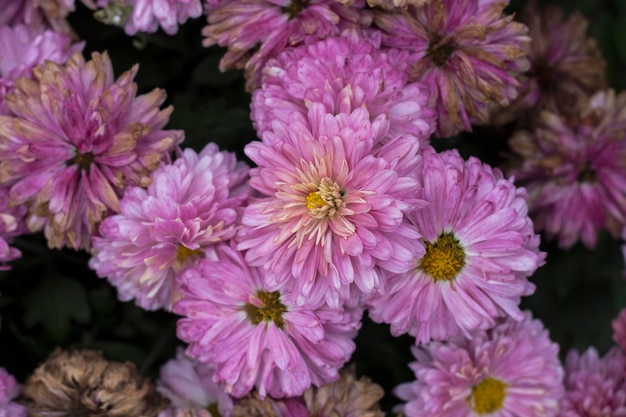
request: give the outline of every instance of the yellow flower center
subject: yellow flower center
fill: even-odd
[[[200,249],[193,250],[188,248],[181,244],[179,244],[176,253],[177,261],[183,263],[189,259],[193,260],[204,256],[204,252]]]
[[[260,324],[263,321],[273,321],[278,328],[282,329],[284,326],[284,321],[282,315],[288,310],[280,301],[280,291],[269,292],[261,290],[257,290],[256,297],[262,302],[263,306],[258,307],[247,302],[244,309],[250,322],[256,325]]]
[[[479,384],[472,387],[472,394],[467,399],[472,409],[480,415],[492,413],[501,409],[503,405],[506,394],[507,385],[503,382],[493,378],[489,377],[480,382]]]
[[[332,217],[339,212],[340,208],[347,206],[343,200],[345,192],[338,185],[329,178],[326,177],[320,181],[320,184],[317,191],[310,192],[306,197],[306,206],[309,212],[312,216],[320,219],[326,217]]]
[[[454,279],[465,265],[465,254],[459,242],[452,233],[442,233],[435,242],[425,242],[426,252],[421,261],[419,268],[431,276],[435,281],[442,280],[450,281]]]

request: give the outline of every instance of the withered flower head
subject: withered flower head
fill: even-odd
[[[504,10],[508,4],[508,0],[433,0],[418,8],[412,6],[394,13],[380,10],[375,12],[375,23],[383,32],[383,46],[407,50],[412,61],[411,80],[422,82],[427,90],[431,92],[430,103],[439,116],[437,134],[441,137],[451,136],[463,130],[471,130],[471,123],[488,123],[493,106],[506,106],[517,96],[519,84],[515,77],[528,69],[527,56],[530,44],[526,26],[513,20],[513,16],[505,14]]]
[[[57,349],[44,363],[37,368],[24,386],[22,392],[22,401],[30,410],[30,417],[140,417],[153,417],[168,404],[158,393],[150,380],[139,375],[134,364],[128,362],[122,363],[109,361],[103,358],[100,352],[88,350],[64,351]]]
[[[529,55],[530,71],[520,78],[522,85],[518,98],[509,106],[493,116],[493,123],[500,124],[511,122],[527,113],[533,123],[543,109],[569,117],[577,115],[584,109],[591,94],[606,88],[607,82],[605,69],[606,63],[595,40],[586,36],[588,21],[583,15],[577,12],[573,13],[566,18],[561,9],[555,6],[547,6],[541,10],[535,0],[530,0],[521,14],[521,21],[528,26],[531,39],[531,50]]]
[[[383,417],[384,415],[378,403],[384,394],[383,388],[374,383],[367,377],[362,377],[357,380],[354,365],[340,371],[340,377],[336,382],[319,387],[312,387],[302,395],[310,417]]]

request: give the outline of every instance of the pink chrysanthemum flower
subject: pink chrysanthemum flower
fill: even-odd
[[[396,395],[408,402],[400,408],[407,417],[479,417],[487,415],[491,417],[527,417],[531,416],[556,417],[558,410],[558,402],[563,393],[563,371],[558,356],[558,345],[550,340],[548,333],[539,320],[534,320],[527,311],[520,322],[508,318],[490,330],[473,332],[470,340],[459,336],[446,342],[434,342],[412,349],[417,361],[410,364],[416,376],[416,381],[398,386],[395,391]]]
[[[97,6],[102,9],[96,12],[96,17],[105,23],[124,27],[126,34],[133,35],[139,32],[154,33],[161,27],[164,32],[170,35],[177,33],[179,24],[185,23],[188,19],[200,17],[203,10],[201,0],[96,0]]]
[[[120,213],[106,218],[99,227],[101,237],[94,237],[93,242],[94,257],[90,260],[90,267],[96,271],[100,277],[106,277],[118,289],[119,300],[126,301],[134,298],[140,307],[151,310],[162,308],[169,310],[180,297],[178,278],[184,269],[203,257],[215,257],[215,244],[229,239],[235,235],[238,220],[242,213],[244,203],[248,196],[248,167],[243,163],[237,163],[235,154],[219,151],[215,144],[210,144],[199,154],[188,148],[172,165],[164,165],[152,174],[152,182],[146,189],[139,187],[128,188],[120,202]]]
[[[0,368],[0,417],[28,417],[28,409],[25,407],[13,401],[18,395],[20,391],[20,386],[12,375],[9,374],[4,368]]]
[[[338,379],[338,371],[350,357],[355,347],[353,340],[360,326],[361,310],[357,308],[301,305],[295,302],[298,295],[289,281],[279,286],[268,284],[270,272],[263,269],[248,266],[241,253],[221,243],[218,247],[218,261],[203,260],[182,275],[183,298],[175,305],[174,312],[185,317],[178,321],[177,337],[190,344],[186,353],[200,361],[213,363],[215,367],[214,382],[225,384],[227,392],[236,397],[243,397],[255,387],[262,397],[269,395],[275,398],[299,396],[312,384],[319,386]]]
[[[23,25],[17,25],[13,27],[5,26],[0,27],[0,114],[9,114],[5,98],[14,88],[14,81],[19,77],[33,78],[32,69],[48,60],[62,64],[74,53],[82,50],[84,43],[71,43],[69,35],[47,30],[35,35],[32,30]]]
[[[413,197],[420,184],[407,174],[416,171],[420,161],[417,138],[391,142],[372,155],[374,132],[367,110],[358,109],[349,115],[341,113],[335,116],[327,113],[321,104],[315,103],[309,109],[307,118],[295,112],[289,123],[274,122],[272,132],[265,132],[264,143],[254,142],[246,146],[245,152],[259,167],[251,171],[251,185],[262,195],[246,207],[238,248],[247,250],[246,259],[252,266],[261,266],[274,272],[271,278],[285,280],[294,277],[302,297],[299,303],[316,303],[323,300],[337,307],[342,300],[357,304],[360,294],[384,290],[378,269],[383,268],[398,272],[406,270],[416,257],[420,257],[424,251],[418,232],[404,222],[404,212],[422,202]]]
[[[508,1],[480,0],[433,0],[419,8],[410,7],[406,13],[382,11],[376,13],[375,22],[384,32],[383,45],[409,51],[412,64],[411,79],[421,81],[431,93],[430,103],[438,115],[437,135],[444,137],[451,136],[462,130],[471,130],[471,123],[488,123],[490,109],[494,104],[503,106],[516,97],[519,84],[514,77],[528,68],[527,54],[529,49],[530,38],[526,35],[527,29],[523,24],[512,21],[513,16],[503,16],[503,9],[508,5]]]
[[[313,44],[287,50],[274,59],[269,60],[264,68],[261,88],[255,91],[252,98],[251,115],[260,137],[266,130],[271,130],[273,121],[277,119],[287,123],[293,111],[305,114],[312,103],[322,103],[328,113],[349,113],[358,108],[366,108],[372,119],[384,114],[389,121],[389,129],[386,136],[410,134],[415,136],[425,144],[435,127],[435,114],[427,105],[428,94],[419,83],[408,83],[408,53],[395,50],[380,50],[380,34],[366,37],[355,31],[348,31],[337,37],[332,37]]]
[[[386,292],[382,295],[374,294],[369,298],[370,316],[374,321],[389,323],[393,335],[408,333],[416,337],[416,343],[425,343],[432,339],[442,340],[460,333],[467,335],[474,329],[485,329],[493,326],[497,317],[508,315],[519,321],[524,317],[518,307],[521,296],[533,294],[535,286],[526,279],[544,262],[545,254],[538,250],[539,237],[534,234],[532,222],[528,216],[524,190],[516,187],[498,171],[472,157],[465,162],[455,150],[437,154],[430,147],[423,150],[423,166],[420,179],[423,187],[416,196],[429,203],[424,209],[407,213],[408,224],[422,236],[423,242],[414,241],[414,245],[426,245],[425,256],[414,258],[410,267],[399,273],[384,273]]]
[[[204,46],[218,45],[229,48],[219,64],[222,71],[232,68],[245,68],[248,91],[252,91],[259,85],[263,66],[268,59],[276,56],[286,48],[299,45],[305,42],[339,34],[345,29],[371,25],[372,13],[364,9],[364,0],[357,0],[352,6],[345,6],[334,0],[224,0],[215,8],[208,8],[208,24],[201,33],[208,38],[203,41]]]
[[[197,417],[206,417],[231,416],[233,408],[233,402],[230,396],[213,382],[214,370],[211,365],[193,360],[185,355],[183,348],[178,348],[176,358],[169,361],[160,368],[160,376],[157,382],[157,390],[166,398],[170,400],[170,407],[160,413],[158,417],[176,417],[187,412]]]
[[[570,351],[567,356],[565,364],[565,394],[560,403],[560,410],[557,417],[598,417],[602,416],[619,417],[626,417],[626,385],[624,373],[626,362],[623,352],[617,348],[613,348],[601,359],[594,348],[590,348],[580,356],[576,351]]]
[[[538,231],[544,231],[548,238],[557,238],[560,248],[569,248],[579,240],[588,248],[595,247],[598,230],[606,229],[618,238],[626,222],[626,172],[623,167],[626,156],[626,92],[616,96],[613,90],[596,93],[575,120],[545,111],[540,115],[535,131],[518,131],[510,140],[510,146],[521,158],[520,165],[511,171],[517,181],[528,189],[530,211]]]
[[[606,63],[595,40],[587,37],[588,20],[580,13],[574,12],[566,18],[560,8],[553,5],[540,8],[536,0],[529,0],[521,14],[521,22],[528,26],[531,39],[531,49],[529,54],[530,68],[520,79],[522,83],[519,96],[508,106],[495,114],[491,122],[499,124],[513,121],[530,112],[530,121],[540,114],[540,110],[547,110],[565,115],[577,115],[585,106],[590,96],[597,91],[604,89],[607,85],[606,72]]]
[[[50,247],[59,248],[65,246],[88,249],[97,225],[106,215],[119,211],[119,199],[125,187],[135,185],[147,186],[149,182],[149,175],[183,138],[183,132],[163,130],[173,108],[158,109],[165,99],[165,92],[159,89],[136,97],[136,84],[132,82],[137,66],[115,80],[108,55],[94,53],[88,63],[77,53],[63,66],[48,61],[34,70],[35,80],[22,78],[17,81],[15,91],[7,96],[8,108],[16,117],[0,116],[0,183],[11,186],[10,195],[12,205],[24,204],[28,205],[27,225],[33,232],[43,228]]]
[[[26,207],[21,205],[9,207],[9,196],[7,187],[0,187],[0,271],[11,269],[6,263],[21,257],[21,252],[17,249],[9,245],[15,237],[27,233],[28,230],[24,222],[24,217],[26,213]]]

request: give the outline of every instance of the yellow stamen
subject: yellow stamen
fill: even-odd
[[[200,257],[204,256],[204,252],[200,249],[193,250],[188,248],[181,244],[180,243],[176,251],[177,259],[181,263],[183,263],[189,259],[196,259]]]
[[[249,320],[254,324],[257,325],[264,321],[273,321],[278,328],[282,329],[284,326],[284,320],[282,316],[288,309],[280,302],[280,291],[269,292],[261,290],[258,290],[256,294],[257,298],[262,301],[263,305],[258,307],[248,303],[243,307]]]
[[[306,204],[307,208],[309,211],[320,208],[326,204],[325,202],[320,195],[319,191],[315,192],[311,192],[307,195],[306,200]]]
[[[506,392],[507,384],[494,378],[488,377],[480,382],[479,384],[472,387],[472,394],[467,399],[472,409],[478,414],[482,415],[492,413],[499,410],[503,407],[504,400],[506,396]]]
[[[435,281],[444,280],[450,281],[455,278],[465,265],[465,254],[459,242],[452,233],[442,233],[435,242],[425,242],[426,252],[421,261],[419,268],[431,276]]]

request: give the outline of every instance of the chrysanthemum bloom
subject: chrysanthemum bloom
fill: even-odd
[[[382,45],[409,51],[412,64],[411,79],[421,81],[431,93],[430,103],[438,115],[437,135],[443,137],[451,136],[462,130],[471,130],[471,123],[488,123],[490,108],[495,105],[504,106],[517,96],[519,84],[514,77],[528,68],[527,54],[529,49],[530,38],[526,35],[527,29],[523,24],[512,21],[513,17],[502,14],[509,1],[453,0],[433,0],[421,8],[410,7],[405,13],[382,11],[375,12],[375,22],[384,32]]]
[[[527,417],[531,416],[556,417],[558,410],[558,402],[563,393],[563,371],[558,356],[558,345],[551,341],[540,320],[533,320],[530,313],[526,312],[521,322],[508,318],[491,329],[472,333],[471,338],[455,337],[446,342],[434,342],[412,349],[417,361],[410,364],[417,378],[415,382],[402,384],[396,388],[395,395],[408,402],[400,408],[407,417],[477,417],[487,415],[491,417]]]
[[[411,134],[423,142],[427,142],[435,127],[435,113],[427,106],[428,94],[420,83],[408,83],[408,53],[395,50],[380,50],[380,33],[367,37],[356,31],[347,31],[338,37],[333,37],[308,45],[286,50],[275,59],[270,59],[264,68],[261,88],[254,91],[251,107],[251,117],[260,136],[267,130],[271,130],[273,121],[277,119],[287,123],[293,111],[305,114],[312,103],[322,103],[328,113],[349,113],[358,108],[367,109],[372,120],[384,114],[389,121],[389,129],[385,135],[391,137],[403,134]]]
[[[303,397],[309,416],[373,417],[383,417],[385,413],[381,411],[378,401],[385,395],[383,389],[366,377],[362,377],[357,380],[354,365],[341,371],[339,380],[320,387],[312,387],[304,393]]]
[[[28,417],[28,409],[21,405],[13,401],[18,396],[21,387],[17,382],[13,376],[8,373],[5,369],[0,367],[0,417]]]
[[[56,350],[47,360],[34,371],[22,389],[21,401],[26,405],[30,412],[30,417],[73,417],[79,415],[95,417],[155,417],[168,403],[158,393],[150,381],[138,374],[135,365],[131,363],[110,362],[103,358],[100,352],[87,350],[73,351]]]
[[[274,122],[272,132],[265,132],[264,143],[254,142],[246,146],[245,152],[259,167],[251,171],[251,185],[262,195],[245,208],[238,249],[247,249],[246,261],[255,266],[261,266],[273,272],[270,279],[291,280],[291,275],[302,296],[299,304],[325,301],[336,307],[343,301],[358,303],[358,292],[383,291],[378,269],[385,268],[393,271],[406,270],[414,259],[424,253],[423,245],[412,243],[420,240],[418,232],[404,222],[404,212],[421,201],[413,197],[419,187],[419,182],[401,171],[413,173],[419,164],[417,139],[399,142],[397,146],[385,147],[373,157],[372,152],[374,132],[367,110],[357,109],[351,114],[328,114],[320,103],[311,104],[307,118],[295,112],[289,123]],[[389,160],[391,153],[405,159],[406,164],[401,169]]]
[[[547,238],[557,238],[560,248],[569,248],[579,240],[588,248],[595,247],[598,230],[607,230],[618,238],[626,222],[626,172],[623,167],[626,156],[626,92],[617,96],[610,90],[595,94],[576,120],[545,111],[540,116],[534,131],[519,131],[509,141],[511,149],[522,158],[518,167],[511,170],[517,182],[528,188],[530,213],[534,217],[536,230],[545,232]]]
[[[391,334],[399,335],[407,332],[416,338],[416,344],[427,342],[431,339],[442,340],[460,333],[468,335],[471,330],[493,327],[496,317],[508,315],[519,321],[524,317],[518,307],[521,296],[533,294],[535,286],[526,279],[544,262],[545,254],[538,250],[539,238],[533,231],[533,225],[527,214],[524,189],[517,188],[498,171],[474,158],[464,161],[455,150],[436,154],[431,147],[423,150],[423,168],[420,172],[423,188],[416,194],[429,204],[423,209],[408,213],[406,217],[412,228],[422,236],[423,242],[415,240],[414,245],[426,245],[426,255],[414,258],[411,266],[399,273],[384,273],[386,292],[382,295],[374,294],[368,299],[371,319],[391,324]]]
[[[71,43],[69,35],[64,34],[49,30],[36,34],[25,25],[17,25],[13,27],[5,26],[0,26],[0,114],[9,114],[5,98],[14,88],[14,81],[19,77],[33,78],[32,69],[48,60],[62,64],[74,53],[82,50],[84,43]]]
[[[547,6],[542,10],[535,0],[527,2],[521,16],[521,21],[528,26],[531,39],[531,50],[529,56],[530,70],[520,78],[522,83],[519,96],[507,107],[493,116],[492,122],[500,124],[512,121],[530,111],[533,119],[538,116],[541,110],[548,110],[562,114],[576,116],[584,107],[592,94],[605,88],[607,84],[605,69],[606,63],[595,40],[586,36],[588,21],[582,14],[575,12],[566,18],[557,6]]]
[[[157,390],[171,402],[169,409],[161,412],[158,417],[181,417],[185,415],[200,417],[206,417],[231,416],[233,407],[233,402],[230,396],[212,381],[214,370],[211,365],[196,361],[186,356],[183,348],[178,348],[176,358],[169,361],[160,368],[160,376],[157,382]]]
[[[7,263],[21,257],[21,253],[18,249],[11,246],[10,245],[15,237],[25,234],[29,231],[24,222],[24,217],[26,213],[26,207],[20,205],[9,208],[9,200],[8,189],[5,187],[0,187],[0,271],[11,269]]]
[[[149,182],[149,176],[184,137],[181,131],[163,130],[173,108],[158,109],[165,99],[165,92],[156,88],[150,93],[135,97],[136,85],[132,80],[137,71],[135,67],[114,80],[112,66],[107,54],[94,53],[88,63],[77,53],[63,66],[48,61],[34,70],[35,80],[22,78],[17,81],[15,91],[7,96],[8,108],[16,117],[0,117],[0,183],[11,186],[10,195],[12,205],[27,204],[29,209],[27,223],[30,230],[35,231],[43,229],[50,247],[59,248],[65,246],[88,249],[97,225],[106,215],[119,211],[119,199],[125,187],[137,185],[146,186]]]
[[[299,396],[313,384],[317,386],[337,380],[339,370],[350,357],[355,347],[353,340],[360,325],[361,310],[355,308],[299,306],[296,302],[297,294],[291,285],[268,286],[268,271],[248,266],[240,252],[223,244],[218,246],[218,261],[202,260],[182,275],[183,298],[174,306],[174,312],[185,317],[178,321],[177,337],[190,344],[186,353],[200,361],[213,363],[215,367],[214,382],[226,385],[226,391],[236,397],[243,397],[255,387],[261,397],[269,395],[275,398]]]
[[[139,32],[154,33],[161,27],[164,32],[170,35],[177,33],[179,24],[185,23],[188,19],[199,17],[203,12],[201,0],[96,0],[97,6],[101,9],[96,12],[96,17],[106,23],[124,27],[126,34],[133,35]]]
[[[285,48],[302,44],[306,38],[320,39],[341,33],[344,29],[370,26],[372,19],[371,12],[364,10],[364,0],[357,0],[350,6],[345,6],[334,0],[224,0],[217,7],[208,9],[208,24],[201,33],[207,37],[202,44],[207,47],[215,44],[229,48],[220,63],[220,69],[224,71],[230,68],[245,68],[248,92],[254,90],[260,82],[262,68],[266,61],[282,52]]]
[[[35,32],[33,33],[38,33],[46,29],[51,29],[57,32],[70,34],[72,31],[66,19],[69,13],[75,10],[75,0],[4,0],[0,12],[0,26],[8,25],[11,26],[23,24],[27,26]],[[80,0],[89,7],[94,5],[92,0]]]
[[[557,417],[596,417],[601,416],[622,417],[626,416],[626,383],[624,373],[626,362],[623,352],[614,346],[604,357],[600,358],[595,348],[590,348],[580,356],[576,351],[569,351],[565,363],[565,394],[560,403],[560,410]]]
[[[238,220],[243,212],[243,205],[248,196],[248,167],[243,163],[237,163],[235,154],[219,151],[217,145],[210,144],[199,154],[189,148],[172,164],[165,164],[151,175],[152,182],[147,188],[135,187],[127,188],[120,202],[120,213],[106,218],[101,224],[99,230],[101,237],[94,237],[92,242],[94,255],[89,265],[101,277],[106,277],[118,290],[118,298],[123,301],[135,299],[138,306],[150,310],[164,308],[169,311],[180,296],[178,279],[182,271],[200,258],[207,256],[214,257],[214,244],[228,240],[235,235]]]

